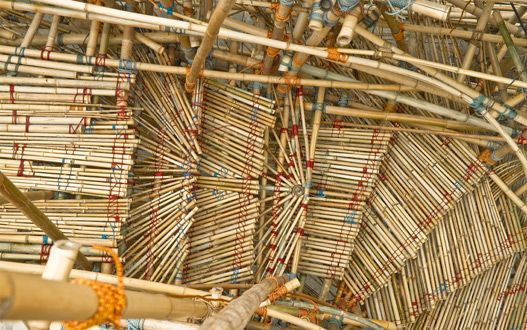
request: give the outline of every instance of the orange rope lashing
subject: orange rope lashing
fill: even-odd
[[[86,320],[78,321],[63,321],[64,329],[69,330],[82,330],[87,329],[93,326],[105,323],[112,323],[115,329],[120,329],[120,324],[121,316],[124,310],[125,302],[122,265],[116,253],[111,248],[100,246],[94,246],[93,248],[107,253],[111,256],[115,264],[118,282],[116,287],[109,284],[98,282],[93,280],[81,279],[74,279],[71,283],[88,286],[94,290],[98,300],[97,311],[92,317]]]
[[[327,59],[334,61],[345,63],[347,62],[349,56],[345,54],[340,53],[336,48],[327,48],[327,54],[328,52]]]

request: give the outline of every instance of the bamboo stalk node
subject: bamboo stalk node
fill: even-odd
[[[120,329],[120,320],[125,307],[125,295],[124,290],[122,265],[117,254],[112,249],[102,246],[93,246],[94,249],[100,250],[110,255],[114,261],[115,265],[118,282],[116,288],[112,285],[103,283],[97,281],[84,279],[74,279],[71,283],[88,286],[93,289],[97,295],[98,301],[97,311],[89,320],[75,321],[67,321],[63,323],[66,330],[83,330],[91,327],[95,325],[111,322],[116,329]]]

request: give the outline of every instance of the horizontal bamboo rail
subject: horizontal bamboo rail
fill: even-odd
[[[0,296],[3,301],[9,302],[9,306],[0,313],[0,319],[7,320],[26,320],[31,319],[52,321],[73,320],[87,320],[97,311],[98,305],[97,295],[92,288],[82,285],[46,280],[30,275],[18,274],[2,271],[0,275]],[[205,318],[209,312],[209,307],[205,302],[182,298],[172,298],[165,295],[156,295],[132,291],[125,291],[125,308],[123,312],[123,318],[144,318],[169,319],[183,317]]]

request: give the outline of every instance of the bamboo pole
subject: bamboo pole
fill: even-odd
[[[53,196],[53,192],[51,191],[30,191],[23,194],[28,198],[28,199],[32,201],[47,200],[52,198]],[[5,204],[10,202],[6,199],[0,196],[0,205],[1,205]]]
[[[67,280],[76,260],[80,245],[77,243],[69,241],[57,241],[51,249],[50,256],[41,278],[48,280],[63,281]],[[29,321],[28,325],[30,329],[49,329],[50,322],[42,321]]]
[[[204,36],[194,58],[189,72],[186,77],[185,86],[186,91],[190,92],[194,90],[198,75],[204,64],[206,58],[211,50],[222,23],[234,4],[235,0],[221,0],[214,10],[208,24],[207,29],[204,34]]]
[[[199,329],[243,329],[250,319],[252,315],[269,294],[285,284],[290,279],[287,275],[278,277],[266,279],[254,286],[243,294],[239,298],[234,300],[230,303],[219,313],[205,320]]]
[[[90,287],[83,285],[66,283],[42,279],[29,275],[0,272],[1,289],[0,296],[2,300],[10,302],[9,307],[2,311],[0,318],[6,320],[18,319],[22,320],[35,319],[47,321],[76,320],[87,320],[97,311],[98,301],[95,291]],[[126,306],[123,313],[123,318],[144,318],[171,319],[181,317],[205,318],[208,313],[208,305],[204,302],[181,298],[171,298],[165,295],[159,295],[130,291],[125,291]],[[175,310],[174,306],[179,306]]]

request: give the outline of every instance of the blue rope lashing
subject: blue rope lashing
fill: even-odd
[[[128,319],[130,320],[126,320],[126,330],[142,330],[141,323],[139,319]]]
[[[508,105],[506,105],[505,104],[506,110],[498,114],[497,121],[501,122],[502,121],[508,120],[512,120],[517,117],[517,112],[515,109]]]
[[[360,1],[356,0],[337,0],[337,2],[339,9],[343,12],[348,12],[358,5]]]
[[[337,102],[338,105],[342,107],[343,107],[347,106],[349,98],[347,93],[342,93]]]
[[[279,1],[281,5],[289,7],[293,7],[291,6],[294,4],[294,0],[281,0]]]
[[[312,7],[311,13],[310,14],[309,19],[312,20],[319,22],[322,22],[323,20],[323,13],[321,9],[320,4],[319,2],[313,2]]]
[[[338,20],[333,21],[329,20],[328,13],[331,11],[325,11],[323,15],[323,20],[324,26],[329,27],[334,27],[338,22]]]
[[[481,115],[485,114],[487,110],[484,107],[484,102],[485,98],[483,95],[479,95],[479,96],[473,99],[469,106],[474,109],[474,110],[477,114]]]
[[[387,3],[391,10],[391,12],[386,11],[386,14],[392,16],[396,16],[402,19],[404,19],[405,18],[401,16],[401,13],[409,8],[410,8],[413,3],[414,0],[388,0]]]

